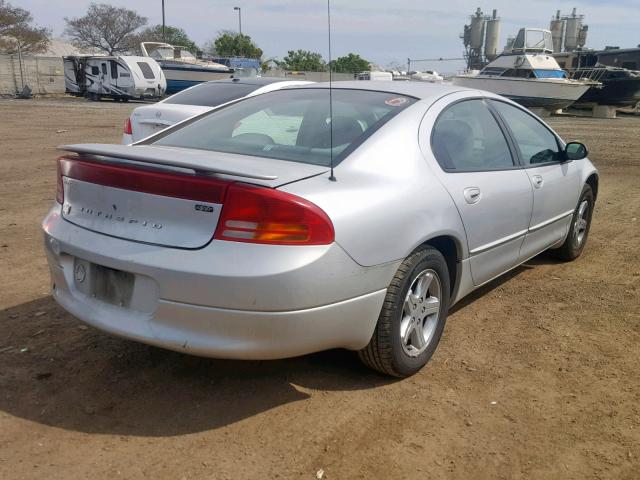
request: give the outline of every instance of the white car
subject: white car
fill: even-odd
[[[241,98],[248,97],[293,86],[298,86],[313,83],[309,81],[292,81],[279,78],[230,78],[226,79],[201,83],[177,93],[157,103],[136,108],[125,122],[122,140],[122,144],[128,145],[138,141],[186,119],[209,111],[221,105]]]

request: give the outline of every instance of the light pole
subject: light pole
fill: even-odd
[[[165,4],[164,0],[162,0],[162,38],[163,42],[166,42],[165,33]]]
[[[242,54],[242,33],[241,12],[241,7],[236,7],[233,9],[238,11],[239,32],[239,42],[238,40],[239,55],[241,58]]]
[[[242,31],[241,14],[241,7],[236,7],[238,6],[234,7],[234,10],[238,11],[239,32],[240,35],[242,35]]]

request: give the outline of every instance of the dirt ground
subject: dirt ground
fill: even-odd
[[[601,173],[601,186],[589,242],[581,258],[570,264],[557,263],[544,254],[474,294],[451,312],[440,347],[429,365],[414,377],[397,382],[364,369],[351,352],[332,351],[284,361],[242,362],[195,358],[114,338],[85,326],[57,306],[49,294],[49,278],[42,247],[40,222],[55,198],[55,145],[80,142],[119,142],[123,121],[135,105],[64,100],[0,101],[0,266],[3,278],[0,293],[0,479],[168,478],[175,479],[218,479],[315,478],[321,468],[326,479],[475,478],[640,479],[640,231],[640,117],[603,120],[557,116],[549,121],[565,138],[585,141]]]

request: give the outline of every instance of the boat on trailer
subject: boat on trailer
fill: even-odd
[[[595,80],[602,83],[602,88],[592,88],[575,103],[573,107],[590,107],[598,105],[617,107],[632,107],[640,103],[640,71],[603,64],[600,60],[600,52],[587,50],[582,51],[555,53],[554,55],[560,66],[566,70],[570,78]]]
[[[529,108],[543,108],[549,110],[563,109],[571,105],[591,88],[600,84],[589,79],[570,79],[552,55],[553,49],[551,32],[543,29],[521,28],[510,49],[507,49],[478,73],[470,73],[453,77],[453,84],[471,88],[490,91],[507,97]]]
[[[228,78],[233,74],[234,69],[222,64],[197,58],[194,54],[184,47],[172,45],[160,42],[141,42],[140,47],[143,56],[152,58],[157,61],[161,68],[167,81],[167,93],[172,94],[203,82]]]

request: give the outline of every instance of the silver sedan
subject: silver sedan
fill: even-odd
[[[105,331],[145,343],[199,355],[240,359],[273,359],[333,348],[355,349],[366,364],[388,375],[407,376],[416,372],[432,357],[442,334],[449,308],[468,293],[549,248],[565,261],[577,258],[585,247],[598,188],[598,174],[581,143],[565,143],[549,126],[521,106],[491,93],[449,86],[404,82],[343,82],[305,86],[263,94],[208,112],[133,145],[84,144],[61,147],[68,152],[58,160],[57,200],[42,224],[56,302],[78,318]]]

